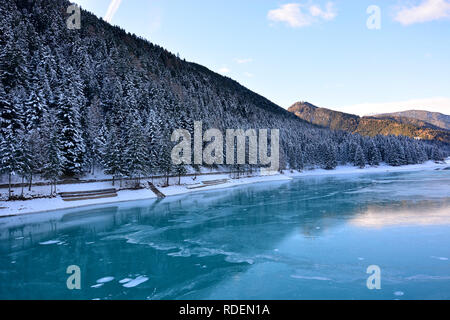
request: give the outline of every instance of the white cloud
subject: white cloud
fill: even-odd
[[[244,75],[247,77],[252,78],[254,75],[252,73],[248,72],[244,72]]]
[[[110,4],[104,17],[104,20],[108,22],[110,24],[114,16],[119,8],[121,4],[122,0],[111,0]]]
[[[323,11],[320,7],[316,5],[312,5],[309,9],[311,15],[315,17],[319,17],[327,21],[332,20],[336,17],[337,13],[334,7],[333,3],[330,2],[326,4],[326,11]]]
[[[332,2],[328,2],[324,11],[319,5],[305,5],[298,3],[292,3],[281,5],[278,9],[270,10],[267,16],[269,20],[276,22],[283,22],[291,27],[295,28],[308,26],[312,24],[321,20],[325,20],[328,21],[332,20],[336,17],[337,13]]]
[[[422,2],[418,5],[410,7],[402,7],[397,13],[394,20],[406,26],[409,25],[443,19],[450,18],[450,1],[446,0],[422,0]]]
[[[444,97],[432,97],[434,98],[414,99],[403,101],[376,103],[365,103],[334,108],[333,107],[329,108],[332,109],[354,114],[363,115],[372,115],[376,114],[398,112],[410,110],[424,110],[434,112],[439,112],[445,114],[450,114],[450,98]]]
[[[219,69],[218,72],[222,74],[228,74],[232,71],[226,67],[223,67]]]
[[[253,59],[249,58],[245,58],[247,59],[236,59],[235,61],[239,64],[244,64],[253,62]]]
[[[311,24],[311,20],[309,16],[302,13],[300,8],[300,4],[293,3],[289,4],[282,5],[279,9],[270,10],[268,14],[268,19],[275,22],[283,22],[287,23],[290,27],[300,27],[307,26]]]

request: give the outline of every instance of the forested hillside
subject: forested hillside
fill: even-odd
[[[360,117],[356,115],[344,113],[324,108],[319,108],[307,102],[298,102],[289,108],[289,111],[304,120],[317,125],[335,130],[344,130],[353,133],[357,133],[366,136],[387,135],[403,136],[432,141],[437,141],[450,144],[450,131],[441,128],[421,120],[391,115],[383,115],[371,117]]]
[[[111,25],[83,10],[80,30],[69,30],[66,26],[68,1],[62,0],[1,0],[0,5],[0,144],[1,170],[6,176],[17,175],[29,180],[36,174],[53,181],[64,176],[81,176],[97,167],[115,177],[132,177],[158,173],[162,174],[183,173],[185,168],[181,166],[175,167],[171,164],[170,153],[174,143],[170,142],[170,135],[175,128],[187,128],[192,131],[193,121],[203,121],[204,128],[233,129],[264,128],[281,130],[281,167],[299,169],[316,166],[332,169],[339,163],[353,163],[359,166],[385,161],[393,165],[417,163],[430,159],[442,159],[445,153],[434,145],[406,138],[376,136],[368,138],[343,132],[335,132],[313,126],[232,80],[221,76],[197,64],[187,62],[160,47]]]
[[[437,128],[445,129],[450,131],[450,115],[434,112],[430,112],[422,110],[411,110],[408,111],[392,113],[376,115],[375,117],[380,118],[386,118],[393,117],[397,119],[402,119],[406,122],[407,121],[416,120],[425,122],[430,124]]]

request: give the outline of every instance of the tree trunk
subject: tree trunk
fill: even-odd
[[[112,186],[115,186],[115,177],[113,174],[112,182]]]
[[[178,185],[181,185],[181,175],[179,175]]]
[[[33,175],[31,172],[30,176],[29,189],[30,193],[32,189],[32,183]]]
[[[23,174],[22,178],[21,193],[21,197],[23,197],[24,193],[24,182],[25,184],[24,179],[25,178]]]
[[[12,188],[11,183],[12,185],[11,181],[12,179],[11,175],[12,176],[11,172],[9,172],[9,199],[11,199],[12,195]]]

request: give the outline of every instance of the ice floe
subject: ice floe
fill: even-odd
[[[149,280],[149,278],[145,276],[138,276],[138,277],[130,281],[123,284],[123,287],[130,288],[135,287]]]

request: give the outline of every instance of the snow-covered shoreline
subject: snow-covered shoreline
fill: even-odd
[[[361,169],[351,166],[341,166],[333,170],[328,170],[318,169],[301,172],[293,172],[287,171],[283,174],[278,174],[270,176],[260,176],[237,179],[230,179],[229,175],[219,173],[214,175],[204,176],[198,176],[195,181],[190,177],[183,177],[181,181],[182,185],[176,185],[159,189],[167,196],[174,196],[198,192],[228,188],[249,184],[278,181],[287,181],[297,178],[313,176],[328,176],[348,174],[356,174],[379,173],[411,171],[444,169],[448,167],[450,163],[450,158],[445,161],[447,162],[438,164],[430,161],[423,164],[394,167],[383,165]],[[16,216],[35,213],[40,213],[105,204],[154,199],[156,196],[150,189],[143,189],[139,190],[124,190],[118,191],[118,196],[114,198],[110,198],[65,202],[60,197],[36,199],[24,201],[0,201],[0,218],[5,217]],[[85,190],[95,190],[105,188],[110,188],[111,184],[107,182],[96,183],[65,185],[58,186],[58,192],[76,191]],[[209,186],[199,189],[188,189],[187,186],[200,183],[204,181],[216,180],[219,179],[228,179],[228,182],[220,185]]]

